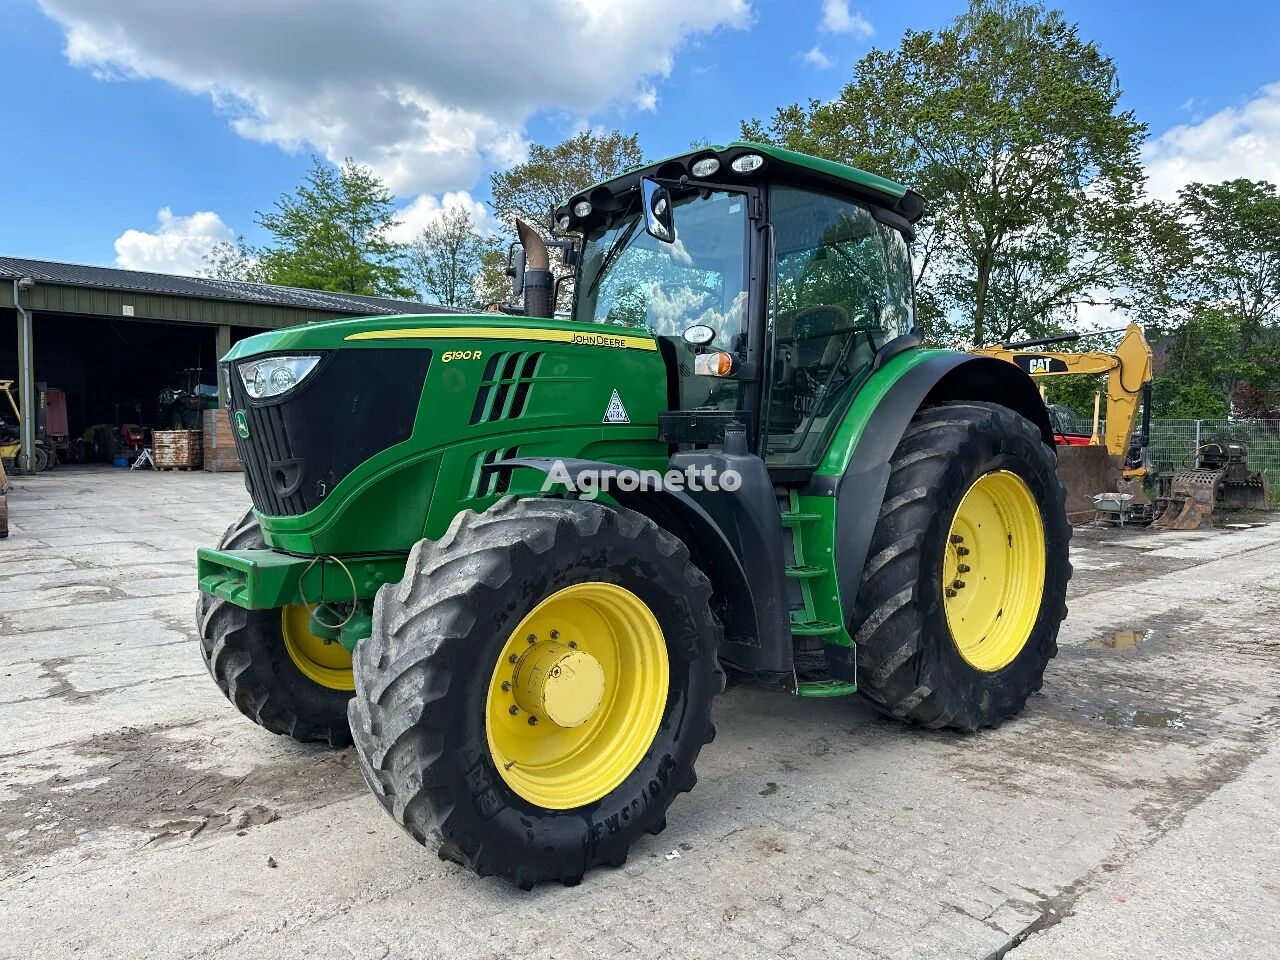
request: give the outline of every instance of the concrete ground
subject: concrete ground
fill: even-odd
[[[1077,532],[1069,616],[1043,690],[1019,719],[975,737],[916,731],[876,717],[856,700],[802,701],[751,687],[734,687],[717,702],[718,739],[702,753],[697,789],[674,804],[666,833],[638,843],[624,869],[593,871],[577,889],[545,884],[529,895],[440,861],[401,832],[366,793],[351,755],[273,738],[237,714],[206,676],[194,640],[193,555],[248,505],[240,476],[69,469],[16,481],[10,504],[12,534],[0,553],[0,957],[496,957],[549,958],[624,957],[1061,958],[1276,957],[1280,913],[1280,524],[1195,533]],[[1105,645],[1115,630],[1140,630],[1143,642],[1128,648]]]

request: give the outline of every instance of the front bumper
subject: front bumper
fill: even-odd
[[[197,573],[200,590],[249,610],[274,609],[289,605],[346,602],[371,599],[383,584],[398,582],[403,576],[406,560],[405,554],[385,554],[343,558],[294,555],[268,549],[231,551],[202,548],[197,551]]]

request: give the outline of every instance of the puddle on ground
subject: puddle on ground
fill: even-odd
[[[1147,643],[1156,638],[1158,634],[1156,630],[1149,629],[1147,630],[1118,630],[1099,639],[1088,642],[1086,646],[1092,649],[1130,650]]]
[[[1117,630],[1110,636],[1106,636],[1099,640],[1088,641],[1094,650],[1100,649],[1115,650],[1131,650],[1140,643],[1144,643],[1151,638],[1151,631],[1129,630]]]
[[[1082,702],[1079,709],[1090,719],[1099,720],[1116,729],[1185,729],[1187,718],[1185,714],[1172,710],[1152,710],[1120,705],[1103,706]]]

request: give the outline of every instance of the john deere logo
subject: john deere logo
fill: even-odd
[[[248,439],[250,432],[246,417],[243,411],[236,411],[234,417],[235,424],[238,435],[243,439]]]

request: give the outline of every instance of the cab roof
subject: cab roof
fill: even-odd
[[[564,230],[587,230],[626,205],[622,199],[638,187],[641,180],[648,177],[664,180],[679,180],[683,176],[704,183],[713,182],[739,186],[762,180],[791,182],[855,196],[901,218],[909,225],[918,221],[924,212],[924,198],[904,185],[852,166],[767,144],[736,140],[728,144],[702,147],[636,168],[604,181],[569,199],[553,216]],[[764,164],[750,173],[739,173],[733,170],[732,163],[745,154],[757,154],[764,158]],[[713,157],[720,161],[720,168],[711,177],[694,177],[691,168],[694,163]],[[592,212],[584,217],[577,216],[573,210],[584,200],[591,204]]]

